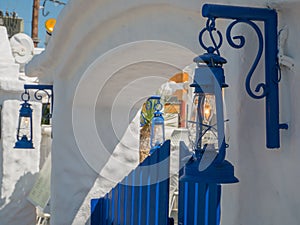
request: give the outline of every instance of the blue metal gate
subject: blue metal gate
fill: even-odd
[[[170,225],[174,224],[173,219],[168,217],[169,207],[169,181],[170,149],[170,141],[166,141],[162,146],[158,148],[149,156],[134,170],[119,183],[108,193],[103,197],[99,199],[93,199],[91,202],[91,225]],[[179,175],[178,219],[178,225],[219,225],[221,212],[220,206],[221,196],[221,183],[231,183],[239,181],[233,176],[233,166],[225,160],[222,164],[213,164],[203,171],[199,173],[193,166],[198,166],[199,160],[183,163],[181,159]],[[181,149],[180,159],[189,154],[191,154]],[[190,168],[197,175],[189,174]]]
[[[170,224],[170,219],[168,218],[169,202],[169,179],[170,147],[170,141],[166,141],[160,148],[158,148],[148,157],[134,170],[119,183],[108,193],[102,198],[91,200],[91,225],[166,225]]]

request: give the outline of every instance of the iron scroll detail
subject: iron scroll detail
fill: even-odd
[[[266,87],[266,83],[260,83],[256,86],[255,91],[256,93],[261,92],[261,94],[259,95],[255,94],[252,90],[250,85],[252,76],[261,58],[263,51],[264,46],[263,41],[263,37],[262,33],[257,25],[253,22],[249,20],[238,19],[234,21],[227,27],[226,34],[227,41],[231,47],[238,49],[239,49],[245,46],[246,41],[245,37],[241,35],[235,36],[232,37],[231,32],[233,27],[238,24],[240,23],[244,23],[248,25],[252,28],[253,28],[257,35],[258,41],[258,51],[252,66],[251,67],[246,77],[245,85],[247,93],[253,98],[256,99],[260,99],[265,97],[267,93]],[[240,40],[239,44],[235,43],[234,40]]]
[[[247,93],[254,99],[260,99],[266,97],[267,92],[266,83],[259,83],[256,87],[254,91],[251,88],[251,79],[254,72],[261,58],[263,51],[264,46],[263,41],[263,37],[262,33],[257,25],[253,22],[249,20],[237,19],[231,23],[228,27],[226,31],[226,39],[230,46],[237,49],[241,49],[245,46],[246,40],[244,36],[240,35],[232,36],[232,30],[234,26],[240,23],[244,23],[250,26],[256,33],[258,40],[258,49],[257,54],[251,67],[246,77],[245,85]],[[223,42],[223,38],[221,32],[215,28],[215,18],[208,18],[206,23],[206,27],[201,30],[199,34],[199,42],[202,48],[209,52],[211,48],[215,52],[220,56],[219,50]],[[213,46],[208,46],[203,42],[205,32],[208,32],[211,41]],[[215,32],[219,39],[219,43],[216,42],[214,35]],[[239,40],[239,43],[235,42]],[[259,92],[261,94],[255,94]]]
[[[49,113],[46,114],[42,113],[42,117],[44,117],[44,119],[48,119],[52,118],[53,108],[53,102],[54,96],[53,89],[53,85],[49,85],[31,84],[25,84],[24,87],[24,92],[21,96],[22,100],[25,101],[29,101],[30,99],[30,94],[29,90],[32,90],[34,99],[38,101],[42,101],[43,98],[46,97],[46,101],[50,106]]]
[[[223,42],[223,38],[221,32],[215,28],[215,18],[209,18],[206,23],[206,27],[201,30],[199,34],[199,42],[202,48],[206,50],[208,52],[211,50],[209,49],[213,49],[213,53],[215,50],[216,52],[220,57],[219,47],[220,48]],[[203,41],[203,36],[205,32],[208,32],[213,45],[213,46],[214,47],[205,45]],[[214,33],[215,31],[219,38],[219,42],[218,45],[214,37]]]

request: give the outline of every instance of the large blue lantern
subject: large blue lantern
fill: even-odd
[[[16,135],[17,140],[14,148],[31,149],[33,149],[33,136],[32,115],[32,111],[31,106],[28,102],[30,98],[29,94],[27,91],[22,94],[22,100],[24,101],[21,105],[21,107],[19,111],[19,119],[17,131],[17,137]]]
[[[226,61],[224,58],[214,53],[214,48],[210,48],[208,48],[208,52],[195,58],[194,61],[197,65],[194,76],[194,80],[190,87],[195,87],[193,102],[194,109],[193,111],[192,120],[189,121],[192,134],[193,142],[193,149],[194,153],[190,160],[183,168],[183,174],[180,179],[181,181],[203,183],[214,183],[218,184],[225,183],[234,183],[239,181],[234,175],[234,168],[229,162],[225,160],[225,152],[227,145],[225,141],[223,106],[223,100],[222,89],[226,87],[224,72],[222,66]]]
[[[150,145],[151,149],[153,149],[160,146],[164,143],[165,139],[165,135],[164,118],[163,118],[161,110],[162,110],[162,105],[160,102],[160,96],[153,96],[149,98],[150,105],[151,104],[153,104],[154,111],[154,115],[151,121],[150,141]]]

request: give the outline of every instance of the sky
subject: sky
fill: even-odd
[[[33,0],[0,0],[0,9],[4,14],[7,10],[10,13],[14,11],[17,13],[19,18],[23,18],[24,20],[24,31],[27,35],[31,36],[31,26],[32,16]],[[64,5],[59,5],[52,2],[48,0],[46,2],[46,6],[44,10],[44,14],[45,13],[49,10],[49,14],[45,17],[42,12],[42,8],[44,1],[45,0],[40,0],[41,10],[40,8],[39,21],[39,36],[40,42],[38,46],[39,47],[44,47],[45,36],[46,34],[46,30],[44,25],[46,20],[50,18],[57,18],[61,10],[63,9]],[[69,0],[59,0],[65,3]]]

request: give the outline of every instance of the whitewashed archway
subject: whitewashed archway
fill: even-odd
[[[73,0],[64,9],[45,52],[33,60],[26,70],[30,76],[38,76],[42,82],[53,82],[55,94],[53,121],[52,171],[51,202],[51,224],[85,224],[89,216],[89,202],[92,197],[97,197],[109,190],[114,183],[128,172],[130,168],[138,163],[138,155],[136,149],[138,142],[138,124],[131,120],[139,105],[141,99],[152,94],[165,81],[191,63],[199,47],[197,39],[201,18],[199,11],[202,2],[186,1],[128,1],[121,4],[117,1],[85,1]],[[125,132],[133,133],[132,138],[123,138]],[[108,161],[110,154],[114,151],[114,157]],[[102,168],[108,160],[106,167]]]

